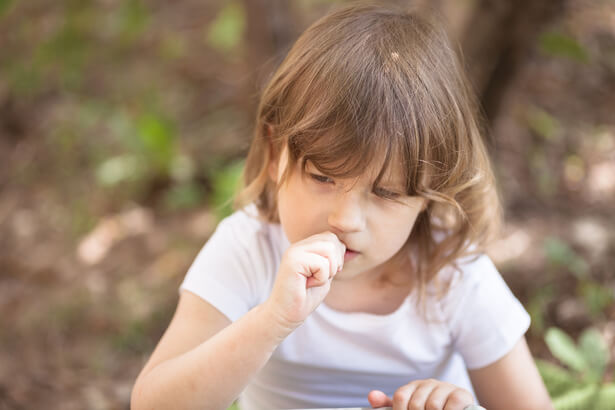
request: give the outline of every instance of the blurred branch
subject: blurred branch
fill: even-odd
[[[474,11],[467,24],[462,43],[469,75],[479,94],[490,124],[498,116],[501,100],[519,71],[525,59],[536,43],[542,30],[561,15],[566,5],[566,0],[546,0],[542,1],[522,0],[514,2],[509,0],[479,0]]]
[[[243,102],[250,105],[245,108],[251,112],[255,112],[256,94],[265,82],[267,77],[280,62],[284,53],[297,36],[296,18],[293,14],[292,3],[285,0],[242,0],[247,15],[246,38],[246,43],[250,43],[246,58],[247,67],[251,67],[251,77],[246,85],[246,94],[252,98]]]

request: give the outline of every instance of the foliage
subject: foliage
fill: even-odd
[[[556,410],[590,409],[607,410],[615,409],[615,382],[603,382],[607,365],[609,361],[609,352],[606,344],[598,331],[592,328],[586,329],[580,336],[578,345],[565,333],[557,328],[549,328],[546,333],[545,340],[551,352],[566,368],[541,360],[537,360],[537,366],[551,396]]]
[[[586,276],[588,272],[588,263],[580,256],[565,242],[555,237],[547,237],[544,243],[545,252],[548,260],[552,266],[558,266],[567,269],[574,274],[578,279]]]
[[[240,44],[245,27],[246,21],[245,13],[240,3],[233,1],[224,6],[209,27],[207,33],[207,43],[213,48],[221,52],[230,53],[236,50]]]
[[[541,50],[547,54],[554,56],[566,58],[575,61],[585,63],[589,62],[589,57],[585,48],[572,37],[560,32],[550,31],[541,35],[539,42]]]
[[[220,220],[232,213],[232,200],[240,185],[240,180],[243,170],[245,161],[241,160],[225,166],[220,169],[215,171],[213,175],[213,192],[211,198],[211,204],[218,219]]]
[[[548,304],[552,302],[556,296],[556,289],[551,283],[533,290],[531,295],[527,304],[527,309],[531,317],[531,330],[536,333],[542,335],[545,329],[545,314]]]
[[[14,2],[14,0],[0,0],[0,16],[1,16],[8,11]]]
[[[554,117],[546,111],[536,106],[530,106],[527,110],[527,124],[531,130],[545,139],[545,140],[552,141],[558,137],[562,127],[558,119]]]
[[[590,315],[596,318],[600,317],[608,306],[615,302],[615,298],[612,291],[591,277],[590,273],[589,264],[583,257],[573,250],[569,244],[561,239],[553,236],[545,238],[544,245],[544,252],[550,267],[555,270],[561,270],[570,272],[575,278],[577,283],[576,290],[576,297],[582,300]],[[544,298],[540,307],[544,307],[549,298]]]

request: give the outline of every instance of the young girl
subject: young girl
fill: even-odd
[[[498,225],[499,207],[494,180],[479,129],[476,106],[460,64],[442,29],[416,12],[356,4],[331,13],[313,24],[297,41],[264,90],[258,110],[255,133],[244,172],[245,187],[237,198],[235,214],[223,220],[191,266],[182,284],[179,303],[172,322],[136,381],[132,397],[132,409],[226,409],[239,395],[241,410],[366,406],[400,409],[463,409],[477,401],[489,409],[548,409],[552,406],[524,339],[530,318],[483,251]]]

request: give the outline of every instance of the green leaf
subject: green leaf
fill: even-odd
[[[10,10],[11,6],[16,2],[13,0],[0,0],[0,16],[4,15],[6,13]]]
[[[565,265],[572,259],[571,255],[572,251],[566,243],[558,238],[554,237],[548,237],[544,243],[544,247],[546,255],[549,261],[554,264],[561,265]]]
[[[168,172],[175,154],[175,134],[172,124],[159,116],[152,113],[146,113],[137,120],[137,128],[139,133],[139,137],[145,149],[145,153],[161,171]]]
[[[549,348],[552,354],[564,364],[571,368],[580,372],[586,372],[588,369],[588,364],[580,350],[575,345],[572,339],[568,335],[558,328],[551,327],[546,331],[545,341]]]
[[[587,262],[572,249],[567,243],[556,237],[547,237],[544,242],[544,248],[547,259],[552,264],[556,266],[564,267],[574,274],[578,278],[586,277],[589,269]]]
[[[536,365],[551,397],[555,397],[569,390],[578,384],[578,381],[571,372],[561,367],[540,359],[536,359]]]
[[[608,385],[604,385],[600,390],[597,395],[595,402],[593,404],[593,410],[615,410],[615,384],[609,383]]]
[[[113,186],[125,181],[139,179],[143,174],[143,167],[138,158],[133,155],[120,155],[107,159],[99,165],[96,172],[96,176],[99,183],[104,186]]]
[[[526,120],[528,125],[532,131],[549,141],[555,140],[559,135],[562,128],[559,121],[545,110],[535,106],[531,106],[527,109]]]
[[[539,40],[541,50],[549,55],[566,58],[583,63],[587,63],[589,61],[589,57],[585,48],[572,37],[562,33],[556,32],[547,32],[542,34]]]
[[[234,1],[228,3],[219,13],[209,27],[207,34],[207,41],[210,46],[220,51],[228,52],[236,49],[240,43],[245,29],[245,11],[240,3]]]
[[[589,366],[592,381],[596,382],[600,382],[604,374],[604,371],[609,360],[609,352],[606,343],[597,329],[589,328],[582,333],[579,340],[579,347],[585,359]]]
[[[170,165],[170,174],[175,181],[183,182],[190,181],[194,176],[196,171],[194,162],[189,156],[185,155],[175,155]]]
[[[545,322],[544,317],[547,306],[554,298],[554,293],[553,285],[549,284],[548,285],[535,289],[530,297],[527,305],[527,309],[531,317],[531,331],[541,335],[544,333]]]
[[[133,38],[142,32],[147,25],[149,18],[149,14],[148,10],[140,0],[128,0],[121,3],[122,5],[120,12],[121,29],[122,31],[121,35],[125,41]]]
[[[598,386],[594,385],[588,385],[568,392],[562,395],[557,397],[553,400],[553,404],[556,410],[587,410],[595,408],[592,405],[598,391]]]
[[[174,186],[166,192],[164,201],[167,208],[172,210],[187,209],[194,208],[202,204],[203,198],[204,196],[202,191],[198,185],[191,183],[186,183],[184,184],[176,185]]]
[[[613,292],[605,286],[590,280],[587,280],[580,283],[579,291],[585,303],[594,317],[599,317],[603,312],[614,300]]]
[[[230,164],[215,173],[213,177],[213,191],[211,201],[211,203],[219,220],[232,213],[232,201],[240,185],[242,172],[244,167],[244,161],[242,160]]]

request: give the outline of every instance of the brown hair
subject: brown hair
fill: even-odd
[[[243,187],[235,199],[234,208],[239,209],[254,201],[264,221],[279,222],[276,203],[277,188],[268,173],[269,163],[288,146],[288,164],[282,179],[283,184],[300,160],[303,170],[308,159],[322,172],[333,178],[357,177],[372,165],[382,166],[376,185],[394,158],[403,167],[407,194],[425,197],[429,204],[417,219],[403,251],[415,251],[417,256],[413,267],[413,279],[419,288],[419,300],[423,300],[427,285],[444,266],[451,265],[460,257],[481,252],[498,231],[501,211],[494,178],[481,134],[478,105],[465,77],[464,70],[441,25],[434,23],[431,18],[416,11],[371,5],[355,4],[337,10],[319,19],[300,36],[263,90],[257,114],[255,131],[243,174]]]

